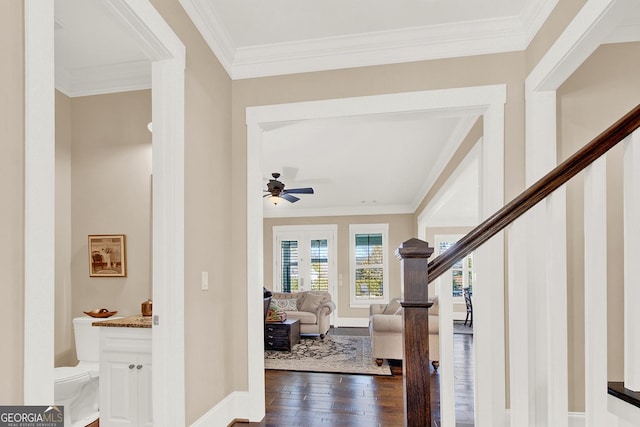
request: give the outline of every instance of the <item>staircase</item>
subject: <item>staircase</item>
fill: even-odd
[[[543,328],[530,327],[533,317],[527,312],[537,291],[509,282],[504,318],[509,320],[502,338],[510,361],[503,385],[476,380],[475,396],[485,402],[476,406],[476,425],[498,427],[502,425],[522,426],[532,425],[535,412],[566,413],[566,418],[553,420],[554,426],[581,425],[598,427],[611,426],[626,427],[640,425],[640,322],[635,316],[635,302],[640,300],[639,272],[633,267],[640,262],[640,129],[640,104],[593,140],[479,225],[443,254],[427,263],[433,251],[426,242],[414,239],[405,242],[396,253],[403,262],[405,350],[405,420],[408,427],[432,426],[430,413],[428,351],[428,303],[426,286],[451,268],[456,262],[493,238],[503,238],[501,232],[506,230],[509,262],[505,275],[513,282],[522,256],[518,242],[527,236],[542,237],[542,241],[527,241],[527,255],[535,260],[537,255],[549,250],[542,234],[531,233],[537,221],[553,229],[557,218],[567,221],[566,209],[558,209],[548,201],[569,181],[579,173],[584,172],[584,305],[585,412],[569,413],[566,402],[569,392],[567,350],[570,338],[566,333],[555,334],[542,350],[560,355],[556,363],[546,366],[536,362],[536,336]],[[624,381],[609,382],[607,372],[607,171],[606,153],[618,144],[623,144],[623,202],[624,232]],[[543,302],[551,301],[546,320],[552,322],[554,304],[567,304],[566,295],[553,296],[556,275],[547,275]],[[564,273],[566,282],[567,260],[566,241],[546,258],[554,272]],[[453,400],[441,395],[442,426],[455,425]],[[441,357],[441,391],[454,390],[453,375],[447,375],[446,359]],[[476,303],[475,311],[501,309],[493,304]],[[453,309],[440,301],[440,320],[451,318],[444,311]],[[529,266],[518,274],[536,274],[536,266]],[[449,345],[452,337],[440,336],[441,347]],[[547,380],[555,376],[565,379],[550,385]],[[493,368],[475,365],[474,373]]]

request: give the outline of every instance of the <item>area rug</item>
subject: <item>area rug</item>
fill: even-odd
[[[372,353],[370,336],[329,335],[322,340],[316,337],[302,337],[300,342],[292,347],[292,352],[268,350],[265,351],[265,369],[301,371],[377,375],[392,375],[391,371],[386,359],[380,367],[375,363]]]

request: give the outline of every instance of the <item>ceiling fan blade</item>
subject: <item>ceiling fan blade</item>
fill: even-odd
[[[300,200],[299,198],[289,194],[283,192],[283,193],[280,194],[280,197],[292,203],[296,202],[296,201]]]
[[[284,191],[285,193],[296,194],[314,194],[314,192],[313,188],[307,187],[308,188],[303,188],[285,189]]]

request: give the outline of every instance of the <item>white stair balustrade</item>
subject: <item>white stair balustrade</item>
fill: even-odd
[[[640,286],[638,282],[638,272],[636,268],[637,261],[640,257],[640,131],[636,130],[633,134],[627,137],[624,142],[623,173],[624,227],[624,382],[625,388],[634,391],[640,391],[640,324],[637,317],[637,305],[640,300]]]

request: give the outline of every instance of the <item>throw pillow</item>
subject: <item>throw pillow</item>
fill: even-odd
[[[274,299],[272,300],[279,309],[283,311],[298,311],[297,303],[297,299],[293,298],[284,298],[282,299]]]
[[[269,322],[281,322],[285,321],[287,317],[286,312],[278,308],[276,304],[273,301],[270,305],[267,316],[266,321]]]
[[[318,294],[308,293],[305,297],[301,307],[298,309],[301,311],[316,313],[319,307],[323,304],[326,295]]]
[[[383,310],[383,314],[396,314],[397,311],[402,307],[400,303],[400,299],[398,298],[393,298],[387,305],[384,311]]]

